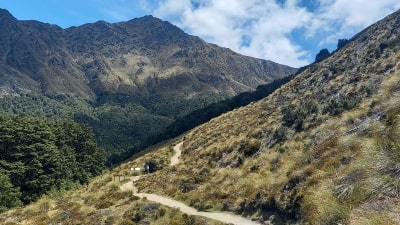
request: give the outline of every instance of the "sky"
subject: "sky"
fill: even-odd
[[[400,0],[239,0],[0,0],[0,8],[6,9],[18,19],[23,20],[35,20],[58,25],[63,28],[95,22],[101,20],[111,23],[125,21],[147,15],[152,15],[175,25],[189,34],[198,36],[207,41],[232,50],[245,55],[269,60],[294,67],[304,66],[314,61],[316,55],[321,49],[326,48],[331,52],[336,49],[338,39],[349,39],[363,29],[400,8]]]

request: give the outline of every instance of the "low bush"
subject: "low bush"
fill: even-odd
[[[330,115],[335,116],[340,114],[345,111],[352,109],[356,107],[360,104],[361,100],[361,97],[356,94],[352,93],[344,96],[341,96],[330,100],[327,106],[324,110],[324,113],[328,113]]]

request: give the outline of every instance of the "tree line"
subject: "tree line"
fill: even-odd
[[[0,212],[7,210],[7,209],[29,203],[36,200],[43,195],[52,191],[66,190],[71,188],[78,184],[87,184],[91,178],[100,174],[105,168],[105,163],[104,151],[97,146],[94,135],[90,127],[81,125],[71,120],[46,120],[43,118],[24,115],[8,116],[0,115]]]

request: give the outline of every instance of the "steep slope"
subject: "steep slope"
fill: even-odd
[[[400,158],[399,137],[400,119],[398,115],[400,108],[399,96],[400,68],[400,10],[356,35],[349,43],[324,61],[312,65],[290,82],[265,99],[216,118],[185,135],[181,158],[182,162],[174,167],[165,169],[146,177],[139,182],[139,190],[167,195],[202,209],[214,209],[231,211],[256,218],[260,221],[270,221],[274,223],[335,224],[399,224],[400,176],[399,170]]]
[[[5,10],[0,9],[0,28],[2,32],[0,36],[0,65],[1,69],[0,78],[0,83],[1,95],[18,94],[22,92],[31,91],[38,93],[50,94],[54,95],[61,94],[70,94],[87,98],[93,98],[94,94],[86,84],[87,80],[77,64],[73,62],[63,41],[62,36],[63,30],[57,26],[46,24],[36,21],[18,21],[10,14]]]
[[[194,97],[198,95],[223,93],[229,96],[245,91],[251,90],[259,85],[287,75],[295,71],[288,68],[268,61],[241,56],[229,50],[207,43],[196,37],[190,36],[171,24],[149,16],[117,24],[110,24],[101,21],[94,24],[87,24],[80,27],[69,28],[65,31],[68,48],[72,50],[75,61],[82,66],[83,71],[90,79],[90,85],[98,93],[104,92],[143,95],[152,97],[157,94],[163,96],[174,97],[179,94],[179,97],[185,96]]]

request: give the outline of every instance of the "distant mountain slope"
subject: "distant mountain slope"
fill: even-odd
[[[18,21],[10,14],[5,10],[0,10],[0,28],[1,32],[0,39],[0,65],[1,69],[0,76],[0,89],[2,95],[18,94],[22,92],[31,91],[38,93],[53,94],[71,94],[87,98],[94,97],[94,93],[86,86],[87,80],[79,65],[74,62],[65,46],[63,39],[63,30],[57,26],[46,24],[36,21]]]
[[[178,91],[188,96],[210,92],[223,92],[231,94],[236,94],[240,92],[253,89],[260,84],[266,83],[294,72],[291,68],[267,61],[242,56],[224,48],[209,44],[196,37],[190,36],[171,24],[149,16],[117,24],[101,22],[89,24],[74,28],[70,28],[65,31],[68,49],[72,50],[73,57],[82,67],[84,72],[90,77],[90,85],[98,92],[113,92],[132,94],[143,92],[150,94]]]
[[[196,98],[196,95],[224,94],[226,96],[232,96],[238,93],[255,89],[258,85],[270,82],[274,79],[283,77],[294,73],[295,69],[264,60],[243,56],[226,49],[205,42],[199,38],[188,35],[178,28],[167,22],[162,21],[151,16],[147,16],[121,23],[111,24],[101,21],[94,23],[66,29],[62,29],[56,26],[35,21],[18,21],[5,10],[0,10],[0,28],[2,32],[0,36],[0,61],[2,82],[0,86],[3,94],[17,94],[25,90],[54,95],[67,94],[93,100],[100,94],[108,93],[113,94],[117,93],[139,96],[137,97],[160,95],[166,97],[186,96],[186,98]]]
[[[325,60],[310,66],[288,83],[263,100],[222,115],[194,129],[185,136],[181,158],[183,162],[170,169],[165,169],[144,178],[138,183],[140,191],[157,193],[170,196],[202,209],[228,210],[257,219],[261,222],[271,221],[275,224],[297,223],[306,224],[398,224],[400,220],[399,214],[400,178],[400,125],[400,87],[400,10],[354,36],[348,43]]]

